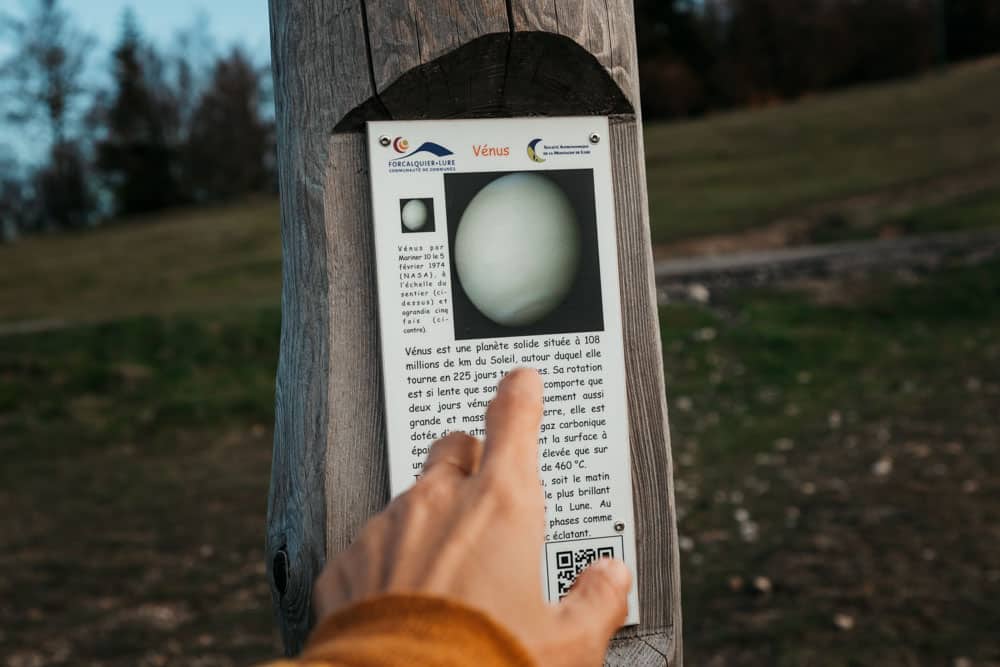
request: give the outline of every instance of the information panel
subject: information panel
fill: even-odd
[[[564,596],[579,572],[603,555],[622,559],[635,571],[636,559],[619,283],[607,117],[370,122],[368,130],[380,323],[391,487],[394,495],[403,492],[418,478],[430,445],[444,434],[458,429],[482,437],[486,407],[503,375],[519,365],[536,368],[543,377],[545,410],[540,438],[539,469],[546,500],[546,543],[542,559],[544,587],[551,602]],[[629,597],[629,624],[639,623],[636,584]]]

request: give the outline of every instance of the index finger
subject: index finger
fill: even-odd
[[[486,417],[485,451],[482,466],[483,471],[509,471],[537,479],[538,453],[538,436],[543,414],[542,381],[537,371],[527,368],[517,368],[509,373],[500,383],[495,396],[488,406]]]

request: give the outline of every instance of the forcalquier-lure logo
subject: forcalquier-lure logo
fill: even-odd
[[[439,158],[454,155],[451,150],[439,144],[432,142],[422,142],[419,147],[408,153],[410,145],[407,139],[403,137],[396,137],[393,141],[392,145],[395,151],[403,154],[390,160],[390,162],[396,162],[401,160],[405,160],[423,153],[429,153]]]
[[[537,146],[542,140],[541,138],[535,138],[527,145],[527,155],[533,162],[540,163],[545,162],[545,159],[538,153]]]
[[[447,172],[456,170],[455,160],[453,151],[443,145],[429,141],[422,142],[415,150],[410,150],[410,143],[405,137],[396,136],[391,145],[394,151],[400,155],[388,160],[387,173],[410,173]]]

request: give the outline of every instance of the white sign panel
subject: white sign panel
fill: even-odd
[[[485,409],[501,376],[519,365],[537,368],[544,381],[545,414],[540,437],[539,471],[546,497],[546,545],[541,559],[548,600],[559,601],[584,566],[602,556],[620,557],[635,571],[636,557],[615,224],[607,118],[571,118],[374,122],[368,125],[380,324],[392,494],[404,492],[418,476],[431,443],[455,429],[483,436]],[[632,588],[628,623],[639,623],[636,587]]]

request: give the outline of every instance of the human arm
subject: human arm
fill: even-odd
[[[313,601],[319,623],[303,657],[314,664],[377,665],[415,664],[403,662],[331,662],[350,658],[343,645],[359,627],[339,624],[370,605],[407,599],[428,603],[427,615],[442,610],[444,625],[480,624],[481,634],[502,638],[493,649],[499,662],[486,662],[482,656],[465,656],[478,665],[519,665],[592,666],[601,664],[610,638],[625,620],[630,574],[621,561],[601,560],[581,574],[569,595],[555,606],[543,599],[539,567],[544,538],[544,498],[538,474],[538,434],[542,417],[542,386],[537,372],[518,368],[502,381],[487,411],[485,442],[463,433],[451,433],[434,444],[417,483],[369,521],[351,547],[328,564],[315,585]],[[410,626],[418,618],[401,613],[395,627],[425,648],[439,644],[431,629]],[[387,615],[386,633],[392,635],[392,606],[384,603],[378,613]],[[455,665],[467,663],[440,661],[432,664]],[[490,651],[489,646],[478,646],[476,652]]]

